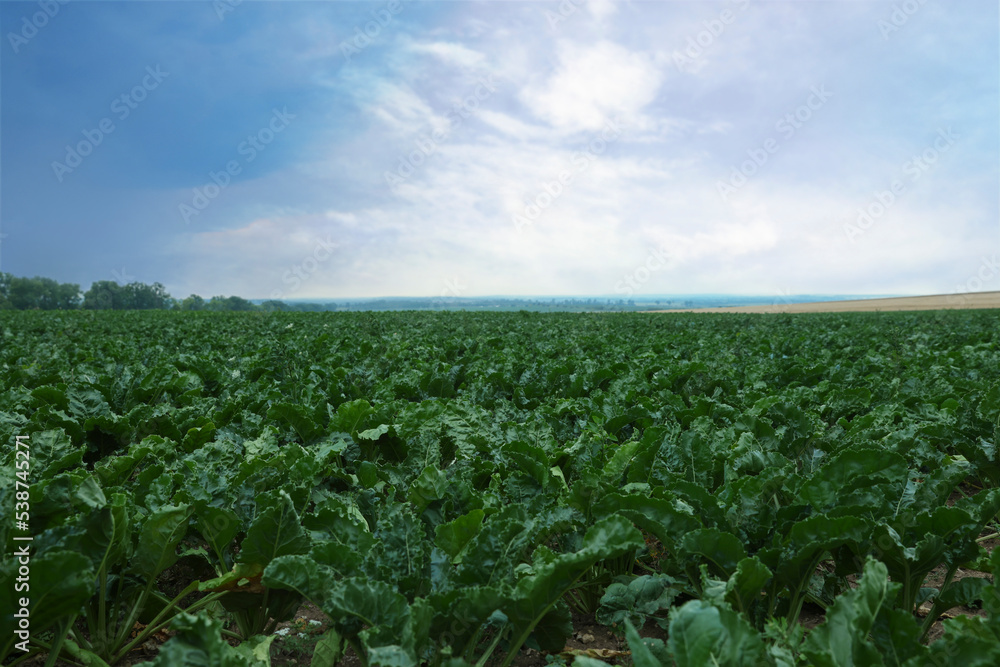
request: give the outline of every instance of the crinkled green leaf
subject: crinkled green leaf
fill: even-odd
[[[160,647],[158,654],[153,661],[141,663],[135,667],[267,667],[271,664],[269,658],[263,659],[258,658],[253,650],[248,653],[230,646],[222,637],[223,624],[221,620],[209,618],[203,615],[192,615],[181,612],[173,621],[170,626],[177,634]]]
[[[335,667],[340,660],[343,653],[342,646],[342,639],[335,629],[331,628],[325,632],[316,644],[313,651],[313,655],[310,663],[310,667]]]
[[[21,556],[13,558],[0,566],[0,606],[3,610],[0,628],[3,634],[0,641],[5,643],[14,638],[14,630],[16,626],[15,611],[20,609],[20,600],[25,597],[29,602],[31,637],[36,637],[54,625],[75,616],[81,612],[84,604],[94,593],[95,571],[90,560],[82,554],[68,551],[51,551],[37,556],[29,550],[29,574],[26,580],[18,571]],[[31,542],[18,542],[12,551],[16,555],[24,545],[30,546]],[[28,584],[31,589],[18,591],[16,587]]]
[[[927,647],[921,644],[921,630],[920,625],[912,614],[900,609],[889,609],[882,607],[871,632],[873,642],[889,667],[902,667],[912,660],[920,661],[927,655]]]
[[[810,633],[803,646],[803,652],[816,667],[860,667],[884,664],[881,656],[869,638],[877,614],[885,601],[889,590],[888,571],[885,565],[869,558],[857,587],[841,595],[827,612],[823,623]]]
[[[861,485],[869,485],[872,478],[892,482],[906,483],[908,466],[905,459],[898,454],[885,450],[866,449],[862,450],[849,450],[837,456],[821,468],[799,488],[798,501],[823,509],[836,505],[843,494]]]
[[[262,582],[265,586],[296,591],[321,608],[333,621],[338,632],[345,638],[357,636],[365,627],[373,628],[381,627],[401,635],[410,616],[406,599],[385,582],[357,578],[337,579],[332,571],[303,556],[289,555],[275,558],[265,570]]]
[[[246,658],[249,663],[253,665],[259,665],[263,667],[270,667],[271,662],[270,657],[270,653],[271,645],[277,635],[262,636],[258,634],[243,641],[235,647],[236,653]]]
[[[726,583],[726,597],[736,610],[746,613],[750,610],[754,602],[760,600],[760,593],[772,576],[772,572],[757,557],[753,556],[740,560],[735,570]]]
[[[522,644],[540,621],[551,609],[589,569],[602,560],[631,553],[644,545],[641,534],[623,517],[611,516],[598,522],[588,530],[584,538],[582,548],[578,551],[559,555],[546,562],[535,565],[534,572],[519,581],[515,590],[514,604],[504,610],[514,625],[513,651]]]
[[[730,533],[724,532],[714,528],[704,528],[689,532],[681,538],[678,550],[681,556],[688,556],[701,557],[708,561],[717,575],[727,578],[734,572],[739,562],[746,557],[745,548],[738,538]]]
[[[643,627],[647,619],[668,608],[681,591],[673,585],[677,582],[666,574],[655,574],[636,577],[627,583],[616,582],[609,585],[605,591],[595,616],[598,623],[611,627],[616,627],[620,633],[624,628],[626,620],[639,627]]]
[[[447,475],[433,466],[426,466],[418,477],[411,482],[406,498],[412,503],[419,514],[433,502],[446,496],[448,485]]]
[[[451,557],[455,563],[460,562],[460,555],[472,539],[478,534],[482,527],[485,514],[482,509],[475,509],[447,523],[438,525],[435,529],[436,540],[435,544]]]
[[[280,403],[269,407],[267,414],[267,418],[281,424],[286,424],[294,430],[303,443],[310,443],[322,434],[322,430],[312,417],[312,411],[305,406],[288,403]]]
[[[717,607],[700,600],[691,600],[672,613],[669,628],[669,646],[678,667],[703,667],[709,665],[717,665],[721,667],[755,667],[762,658],[765,648],[761,637],[744,618],[730,609]]]
[[[66,469],[81,465],[85,451],[85,446],[74,446],[71,440],[62,429],[56,429],[38,432],[31,435],[29,439],[32,473],[32,480],[40,480],[48,478]]]
[[[701,521],[695,516],[692,508],[684,507],[674,500],[635,495],[610,494],[601,500],[598,510],[608,513],[617,513],[633,522],[637,527],[652,534],[663,543],[664,547],[669,548],[676,543],[678,537],[703,527]]]
[[[308,535],[301,525],[290,496],[282,491],[276,503],[268,507],[257,515],[247,530],[247,534],[242,544],[238,561],[244,563],[254,563],[263,567],[279,556],[308,553],[311,544]]]
[[[231,544],[242,526],[238,516],[231,510],[207,505],[195,510],[196,525],[203,538],[216,553],[221,556]]]
[[[130,565],[131,570],[147,580],[153,579],[177,561],[176,547],[187,531],[189,519],[194,509],[189,504],[180,506],[167,506],[155,512],[146,519],[140,531],[138,544]]]
[[[631,657],[634,667],[660,667],[668,662],[669,657],[667,647],[661,639],[655,638],[642,638],[631,622],[625,619],[625,636],[631,653]]]

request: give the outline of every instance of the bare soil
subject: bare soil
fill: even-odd
[[[1000,309],[1000,291],[974,293],[851,300],[802,303],[784,303],[771,305],[653,311],[648,312],[666,313],[679,312],[720,313],[804,313],[849,312],[910,311],[953,309]]]

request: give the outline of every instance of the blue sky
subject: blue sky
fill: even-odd
[[[662,293],[806,294],[911,294],[1000,289],[1000,66],[998,5],[994,0],[727,2],[383,0],[379,2],[53,2],[0,2],[0,225],[3,271],[88,284],[96,280],[163,282],[173,296],[235,294],[250,298]]]

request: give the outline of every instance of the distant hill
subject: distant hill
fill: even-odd
[[[782,295],[756,296],[711,294],[707,295],[637,295],[626,298],[617,295],[551,296],[417,297],[397,297],[285,300],[294,310],[359,311],[425,310],[511,311],[524,310],[540,312],[609,312],[769,306],[803,302],[824,302],[863,298],[856,295]],[[258,305],[265,300],[252,300]]]

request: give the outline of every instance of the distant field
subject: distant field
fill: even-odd
[[[887,298],[801,303],[674,310],[662,310],[649,312],[690,312],[709,313],[713,312],[774,313],[870,312],[881,311],[907,311],[957,309],[979,309],[1000,308],[1000,291],[976,293]]]

